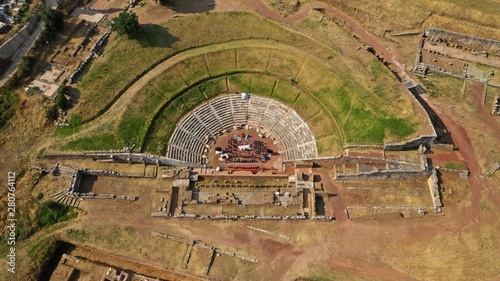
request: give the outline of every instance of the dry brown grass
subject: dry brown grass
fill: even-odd
[[[500,268],[498,264],[492,261],[500,258],[500,254],[497,250],[500,245],[496,235],[496,228],[493,224],[477,227],[468,228],[460,233],[442,233],[437,235],[431,239],[423,239],[406,246],[404,251],[393,251],[388,248],[392,246],[380,244],[376,246],[382,255],[382,260],[397,270],[405,274],[416,276],[420,279],[463,280],[483,280],[489,278],[494,278],[500,274]],[[385,252],[392,252],[392,255],[382,254]]]
[[[422,24],[432,15],[439,15],[448,18],[454,18],[482,26],[491,27],[498,27],[499,19],[498,10],[500,7],[500,2],[493,0],[479,2],[467,0],[455,1],[450,1],[428,0],[416,2],[387,1],[381,2],[376,2],[365,0],[350,1],[350,2],[338,0],[326,0],[324,2],[333,4],[341,10],[351,15],[363,24],[368,25],[375,26],[381,35],[383,29],[390,29],[395,33],[408,30],[421,28]]]

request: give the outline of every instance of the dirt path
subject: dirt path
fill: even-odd
[[[340,191],[338,187],[334,183],[332,179],[329,175],[326,168],[321,169],[315,169],[314,172],[320,175],[325,188],[328,192],[331,204],[331,207],[333,211],[333,215],[335,218],[337,223],[344,223],[348,220],[347,215],[345,212],[345,207],[340,196]],[[330,215],[329,213],[324,215]]]
[[[480,212],[479,203],[481,199],[483,192],[489,192],[489,199],[493,202],[496,207],[500,206],[500,202],[497,189],[491,185],[486,176],[482,171],[480,164],[475,156],[471,141],[465,129],[457,123],[440,108],[431,102],[428,104],[438,115],[446,127],[449,132],[451,132],[451,136],[454,142],[459,149],[459,152],[467,164],[470,171],[470,183],[473,196],[472,201],[472,207],[463,209],[461,217],[456,223],[457,226],[465,226],[472,222],[476,222],[479,220]]]
[[[493,128],[499,128],[500,124],[499,119],[492,116],[490,112],[491,108],[487,109],[483,106],[483,101],[485,88],[485,84],[474,82],[472,95],[471,96],[472,102],[474,103],[476,110],[480,113],[483,122],[487,124],[488,127]],[[494,136],[495,138],[500,139],[500,130],[493,130]]]

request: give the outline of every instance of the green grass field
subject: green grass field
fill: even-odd
[[[199,104],[222,93],[248,92],[271,97],[292,107],[307,121],[317,139],[320,154],[332,153],[341,149],[345,143],[381,144],[388,141],[397,141],[415,136],[424,123],[424,113],[415,109],[409,96],[405,93],[391,73],[379,62],[365,53],[356,54],[357,58],[345,56],[333,49],[252,14],[229,12],[204,15],[199,15],[176,21],[169,21],[161,26],[150,25],[134,38],[119,37],[110,43],[103,60],[94,64],[87,75],[77,86],[85,102],[78,105],[73,111],[84,123],[96,117],[108,108],[137,80],[159,64],[173,62],[170,66],[147,82],[127,103],[127,107],[114,130],[103,135],[92,135],[70,141],[64,148],[73,150],[118,148],[135,144],[149,153],[165,154],[169,138],[181,118]],[[205,29],[206,24],[218,30],[220,21],[236,25],[215,36],[212,30]],[[246,29],[241,33],[241,23],[253,26],[255,30]],[[186,34],[181,32],[181,28],[193,28],[193,32]],[[137,64],[125,63],[124,58],[135,60]],[[195,38],[193,34],[200,34],[201,38]]]

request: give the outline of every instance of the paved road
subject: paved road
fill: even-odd
[[[26,55],[31,48],[36,39],[42,30],[43,26],[43,21],[40,21],[37,28],[33,32],[25,41],[12,57],[11,59],[12,63],[8,69],[3,75],[0,80],[0,87],[4,86],[8,79],[12,77],[14,74],[20,62],[21,62],[22,56]],[[59,0],[47,0],[46,4],[52,8],[56,8],[58,4]]]
[[[15,53],[14,53],[11,65],[5,73],[0,81],[0,87],[2,87],[7,81],[15,72],[23,56],[28,52],[43,28],[43,25],[40,23],[39,25]]]

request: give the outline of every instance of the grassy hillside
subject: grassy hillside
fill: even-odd
[[[65,148],[77,150],[118,148],[135,144],[152,153],[164,153],[166,143],[180,117],[201,102],[224,92],[245,91],[270,96],[295,108],[309,124],[318,140],[319,152],[325,154],[337,151],[346,143],[380,144],[386,141],[397,141],[417,135],[424,122],[424,113],[417,108],[392,75],[383,65],[365,51],[346,54],[340,49],[332,48],[249,13],[226,12],[191,16],[184,19],[166,22],[163,27],[154,25],[147,26],[135,38],[119,37],[110,43],[103,60],[97,61],[76,88],[81,94],[81,101],[69,116],[81,117],[84,123],[95,118],[112,106],[126,92],[138,88],[126,101],[121,100],[126,107],[122,116],[115,116],[109,133],[81,137],[68,143]],[[213,30],[227,26],[227,22],[234,22],[234,26],[214,36]],[[188,34],[180,31],[187,26],[194,31]],[[243,22],[246,27],[252,26],[256,28],[242,28]]]

